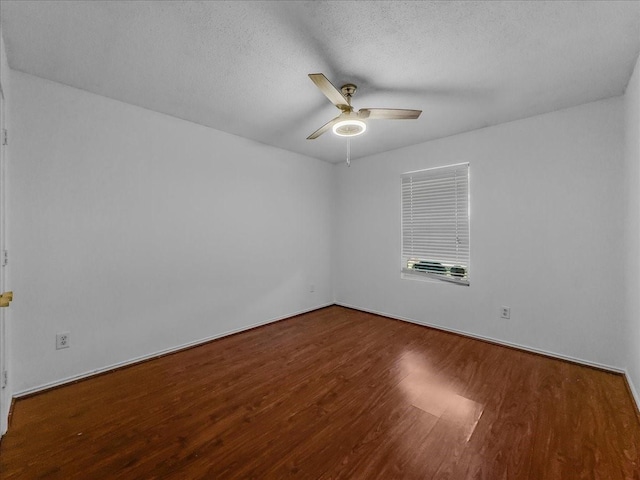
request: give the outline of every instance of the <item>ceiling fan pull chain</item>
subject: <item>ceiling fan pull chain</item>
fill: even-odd
[[[347,138],[347,157],[346,162],[348,167],[350,167],[350,140],[351,139]]]

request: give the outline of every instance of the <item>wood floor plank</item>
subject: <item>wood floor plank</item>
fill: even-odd
[[[271,479],[487,479],[575,479],[640,480],[640,424],[622,376],[399,321],[335,306],[262,327],[16,401],[9,431],[0,444],[0,477],[4,479]]]

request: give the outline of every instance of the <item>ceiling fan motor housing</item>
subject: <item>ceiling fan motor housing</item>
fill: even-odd
[[[341,91],[344,96],[349,100],[355,93],[357,89],[357,86],[353,84],[346,84],[341,87]]]

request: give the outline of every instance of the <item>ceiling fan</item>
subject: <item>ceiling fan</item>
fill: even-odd
[[[351,104],[351,100],[357,89],[355,84],[345,84],[339,91],[321,72],[308,75],[319,89],[342,113],[328,122],[310,135],[307,139],[312,141],[330,129],[338,136],[350,137],[359,135],[365,132],[367,127],[365,120],[371,120],[384,119],[388,120],[407,119],[417,119],[423,111],[419,110],[378,108],[365,108],[355,112]]]

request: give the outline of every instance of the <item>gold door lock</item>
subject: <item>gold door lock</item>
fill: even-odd
[[[7,291],[9,292],[5,292],[0,295],[0,307],[8,307],[10,303],[13,299],[13,292],[11,291]]]

